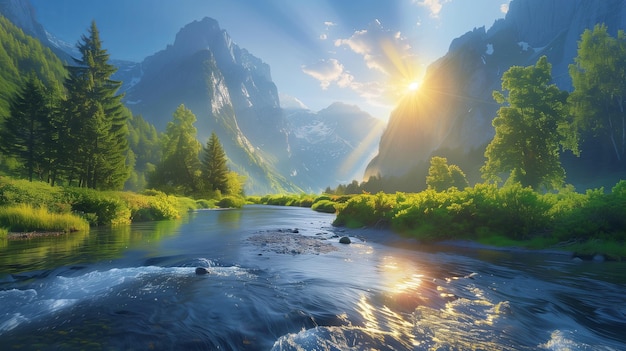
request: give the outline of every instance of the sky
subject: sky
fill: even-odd
[[[445,54],[452,40],[477,27],[490,28],[496,19],[503,18],[508,10],[509,0],[220,0],[32,0],[37,19],[51,34],[74,45],[86,33],[92,20],[96,21],[104,47],[114,59],[140,61],[173,43],[177,32],[188,23],[207,17],[215,18],[223,29],[227,31],[235,43],[270,65],[273,79],[277,86],[283,105],[290,105],[297,101],[313,111],[318,111],[337,101],[355,105],[375,117],[386,120],[403,94],[418,87],[420,79],[428,65]]]

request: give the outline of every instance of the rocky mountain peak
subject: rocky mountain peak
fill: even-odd
[[[230,52],[229,56],[233,57],[232,52],[232,40],[225,30],[221,29],[217,20],[207,17],[199,21],[193,21],[182,28],[176,35],[173,47],[174,51],[183,56],[189,55],[201,50],[210,50],[214,52],[226,50]]]

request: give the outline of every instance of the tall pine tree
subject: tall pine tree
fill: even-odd
[[[14,157],[22,163],[27,178],[32,181],[36,174],[43,181],[43,175],[49,170],[50,160],[49,150],[53,141],[52,112],[53,110],[49,96],[48,91],[36,76],[33,74],[28,77],[23,86],[15,95],[10,104],[10,114],[3,121],[0,131],[0,150],[6,154]]]
[[[128,149],[128,129],[127,124],[130,114],[121,102],[122,95],[115,95],[122,83],[111,79],[112,75],[118,68],[108,63],[109,55],[102,45],[97,25],[93,21],[87,36],[83,35],[77,47],[82,57],[75,60],[75,65],[67,67],[69,75],[65,82],[67,98],[64,108],[64,124],[61,132],[63,144],[61,151],[67,158],[64,163],[69,181],[77,181],[79,186],[100,189],[120,189],[130,174],[126,161]]]
[[[204,150],[202,161],[202,179],[204,188],[209,191],[219,191],[223,194],[228,193],[229,171],[227,164],[227,160],[225,152],[215,132],[212,132]]]

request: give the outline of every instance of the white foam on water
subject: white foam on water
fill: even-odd
[[[165,277],[164,284],[174,278],[195,277],[195,267],[171,267],[143,266],[141,267],[117,268],[101,271],[94,271],[74,276],[59,276],[43,278],[32,283],[25,289],[13,289],[0,291],[0,335],[17,327],[22,324],[46,317],[75,305],[80,302],[105,297],[119,292],[120,286],[136,282],[141,282],[145,279]],[[210,268],[210,275],[219,276],[237,276],[250,274],[245,270],[239,267],[215,267],[210,260],[205,260],[204,264]],[[140,288],[144,291],[153,291],[162,288],[157,280],[148,282]]]
[[[537,346],[545,350],[556,351],[585,351],[590,350],[598,351],[602,350],[607,351],[617,351],[617,349],[611,347],[595,345],[596,346],[589,345],[582,343],[574,341],[573,337],[576,333],[569,331],[554,330],[551,334],[550,339],[545,343]]]

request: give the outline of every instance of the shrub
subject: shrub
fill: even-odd
[[[243,207],[244,204],[245,206],[245,199],[244,199],[240,197],[230,196],[226,196],[216,203],[221,208],[239,208]]]
[[[366,194],[358,195],[352,198],[342,207],[332,225],[345,226],[352,228],[375,225],[380,219],[377,215],[375,208],[375,201],[373,195]]]
[[[251,204],[263,204],[262,199],[260,196],[248,196],[246,199],[247,202]]]
[[[214,208],[217,207],[216,202],[215,200],[211,199],[212,200],[202,199],[198,199],[197,201],[196,199],[196,204],[197,208],[204,209]]]
[[[180,213],[186,213],[198,209],[197,205],[196,200],[188,197],[183,197],[170,195],[166,195],[167,201],[168,201],[175,205],[176,210]],[[175,218],[177,218],[181,215],[177,214]]]
[[[92,189],[80,188],[71,188],[69,187],[64,189],[66,199],[71,205],[72,211],[82,215],[86,218],[90,219],[90,224],[95,225],[109,225],[128,224],[131,220],[131,211],[121,199],[119,196],[114,196],[113,193],[104,193]]]
[[[53,209],[58,209],[54,212],[68,212],[69,208],[62,206],[59,202],[61,188],[53,187],[43,182],[30,182],[26,180],[16,180],[4,177],[0,177],[0,205],[7,205],[30,204],[36,206],[44,206]]]
[[[311,209],[318,212],[329,213],[336,213],[337,209],[335,208],[336,204],[333,202],[329,200],[322,200],[314,203],[311,207]]]
[[[301,194],[296,204],[297,206],[302,207],[312,207],[313,204],[315,200],[315,197],[311,195]]]

